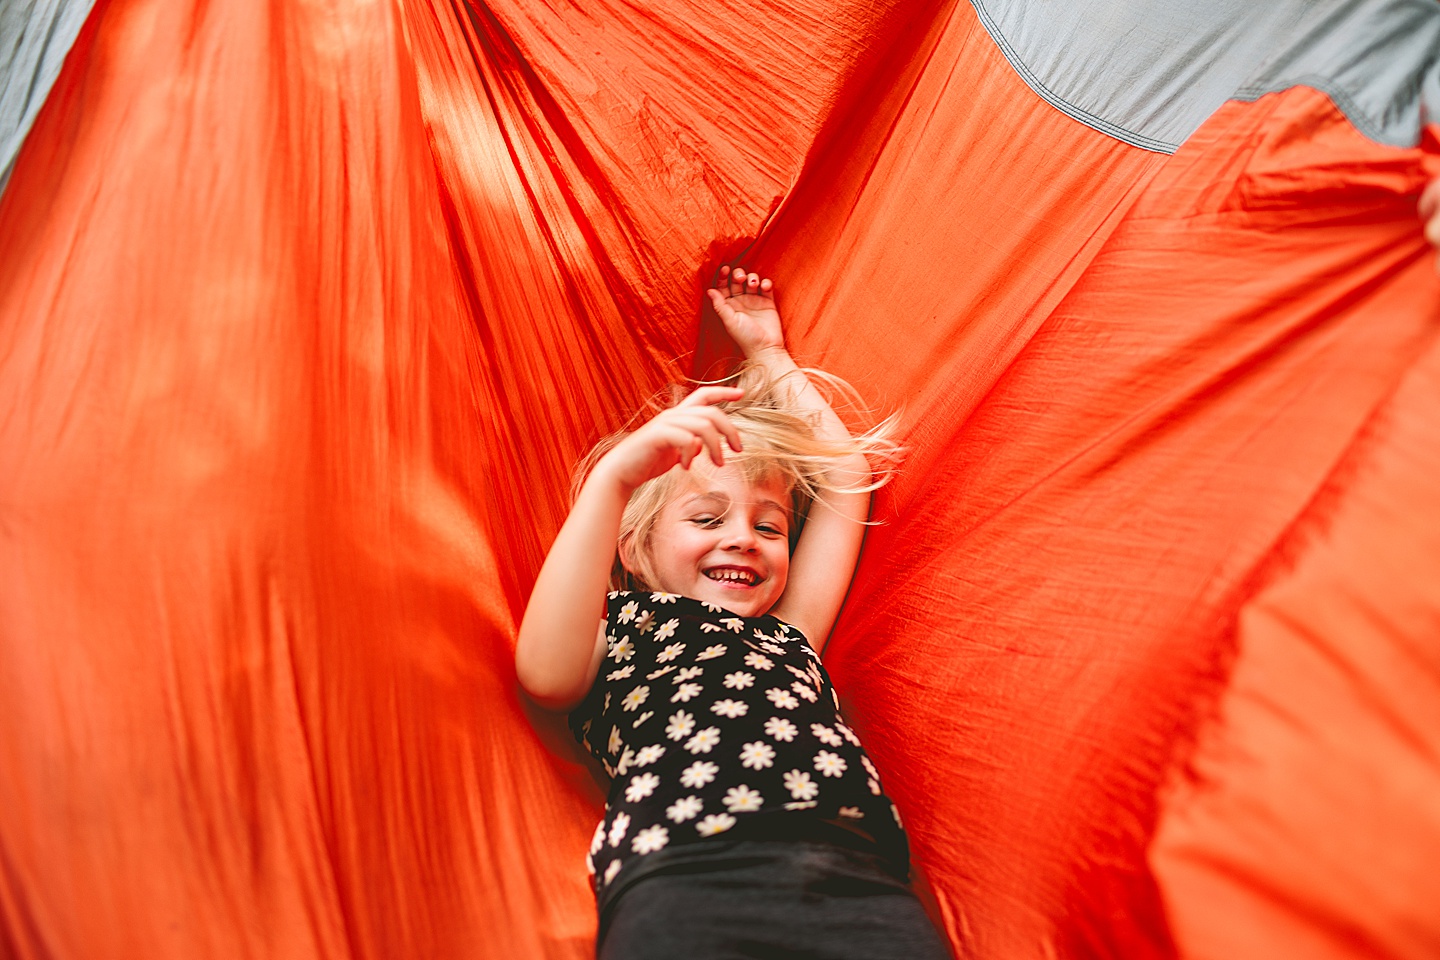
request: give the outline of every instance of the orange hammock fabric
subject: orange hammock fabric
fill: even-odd
[[[582,863],[603,792],[556,720],[524,706],[514,684],[511,645],[530,581],[564,512],[571,464],[665,382],[708,368],[725,346],[699,314],[700,290],[723,257],[776,276],[795,354],[850,379],[882,409],[903,408],[909,461],[875,504],[878,519],[826,660],[906,819],[934,913],[960,954],[990,957],[1417,958],[1440,951],[1440,418],[1440,288],[1415,215],[1416,196],[1440,170],[1435,128],[1420,147],[1383,146],[1361,135],[1325,94],[1304,86],[1224,104],[1171,156],[1122,142],[1057,112],[1018,77],[968,4],[734,0],[723,16],[692,0],[566,4],[434,0],[269,4],[100,0],[22,148],[0,208],[0,955],[16,958],[579,958],[590,952],[595,920]]]

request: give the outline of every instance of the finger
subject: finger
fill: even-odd
[[[703,437],[712,463],[718,467],[724,466],[725,460],[724,445],[728,443],[732,451],[740,452],[740,443],[738,430],[728,416],[714,407],[706,407],[696,412],[706,414],[704,429],[698,432]]]
[[[705,448],[705,444],[702,438],[697,436],[692,435],[683,452],[683,465],[686,470],[690,469],[696,459]]]
[[[715,434],[718,449],[719,438],[723,437],[731,450],[738,453],[742,451],[742,444],[739,431],[733,420],[722,411],[714,407],[704,407],[693,410],[694,415],[704,415],[707,428]]]
[[[760,291],[763,296],[773,296],[773,281],[769,278],[764,278],[760,284]]]
[[[736,269],[730,273],[729,296],[736,296],[741,295],[744,291],[744,287],[747,276],[746,272],[742,269]]]
[[[722,441],[731,442],[731,434],[738,442],[738,433],[725,415],[713,407],[691,408],[691,412],[672,416],[667,423],[667,427],[678,428],[687,432],[690,437],[699,438],[708,452],[711,460],[717,466],[724,466],[724,453]]]
[[[718,386],[703,386],[692,392],[673,409],[681,407],[707,406],[719,403],[740,399],[745,392],[738,387]]]
[[[752,294],[757,293],[760,285],[760,277],[755,272],[748,275],[746,282],[746,292]]]

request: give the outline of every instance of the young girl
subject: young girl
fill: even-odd
[[[925,960],[949,956],[905,881],[909,854],[899,819],[858,739],[840,717],[838,700],[817,655],[831,631],[857,562],[874,485],[866,453],[887,452],[888,444],[873,435],[852,437],[823,396],[787,353],[769,279],[722,267],[720,288],[707,291],[725,327],[748,358],[738,387],[704,386],[634,431],[598,448],[590,471],[543,565],[520,628],[516,667],[522,687],[542,706],[572,710],[570,726],[614,781],[589,854],[601,916],[597,954],[604,960],[658,958],[808,957]]]

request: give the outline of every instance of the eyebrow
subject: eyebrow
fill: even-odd
[[[727,507],[734,502],[724,493],[717,491],[693,494],[686,502],[687,507],[702,501],[708,501]],[[754,502],[760,505],[772,508],[788,516],[788,510],[781,504],[769,498],[763,498]]]

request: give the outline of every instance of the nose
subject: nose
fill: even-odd
[[[721,549],[753,554],[758,548],[758,541],[753,530],[746,524],[732,524],[726,531],[721,543]]]

